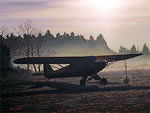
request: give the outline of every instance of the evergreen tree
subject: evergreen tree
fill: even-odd
[[[88,44],[89,42],[89,47],[93,47],[92,48],[95,46],[94,41],[95,41],[93,36],[91,35],[89,38]]]
[[[103,46],[107,46],[107,44],[102,34],[101,34],[99,35],[98,35],[96,39],[96,43],[102,45]]]
[[[71,38],[73,38],[75,35],[75,33],[73,32],[70,33]]]
[[[57,33],[56,35],[56,39],[59,40],[61,39],[61,37],[60,33]]]
[[[52,40],[53,38],[54,40],[54,36],[50,33],[50,30],[46,30],[48,31],[46,32],[44,37],[45,37]]]
[[[122,46],[120,46],[119,53],[121,53],[126,54],[131,52],[126,48]]]
[[[142,53],[147,55],[150,54],[150,51],[146,43],[145,42],[142,50]]]
[[[94,37],[92,35],[89,37],[89,41],[94,41]]]
[[[130,50],[130,53],[134,54],[137,53],[136,47],[137,46],[133,45]]]
[[[4,40],[3,36],[0,35],[0,41],[3,41]]]
[[[0,42],[0,72],[3,73],[7,72],[11,67],[10,58],[11,60],[10,55],[10,49],[2,42]]]

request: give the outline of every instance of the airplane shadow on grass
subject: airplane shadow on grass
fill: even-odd
[[[42,88],[46,86],[49,87],[54,88],[54,91],[53,89],[47,90],[36,90],[20,92],[15,93],[11,93],[1,94],[1,98],[13,97],[22,96],[24,96],[39,95],[44,94],[74,94],[85,93],[94,92],[115,91],[119,91],[136,90],[146,90],[150,89],[150,86],[117,86],[107,87],[107,84],[106,87],[99,87],[95,85],[87,86],[85,87],[78,85],[68,83],[56,82],[34,82],[31,87],[28,87],[27,90],[29,89]],[[109,83],[112,84],[122,84],[120,83]]]

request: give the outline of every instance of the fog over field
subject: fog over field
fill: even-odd
[[[0,0],[0,82],[0,113],[150,113],[150,37],[150,0]],[[38,57],[38,59],[42,59],[45,57],[77,57],[81,56],[87,58],[78,60],[70,61],[66,64],[62,64],[56,60],[52,60],[57,64],[49,64],[44,60],[44,64],[15,64],[14,60],[22,58],[27,58],[27,62],[31,59],[36,62],[38,60],[30,57]],[[107,62],[110,58],[94,60],[88,56],[102,56],[98,58],[105,58],[101,55],[121,55],[121,60],[126,53],[126,57],[143,54],[141,56],[115,62]],[[66,66],[69,66],[61,70],[58,70]]]

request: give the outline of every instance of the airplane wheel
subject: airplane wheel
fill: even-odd
[[[80,80],[80,84],[81,86],[85,86],[86,84],[85,80]]]
[[[102,85],[106,85],[108,82],[106,78],[102,78],[100,82]]]

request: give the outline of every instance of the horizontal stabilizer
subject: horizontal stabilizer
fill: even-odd
[[[44,73],[32,73],[33,76],[39,76],[44,75]]]

